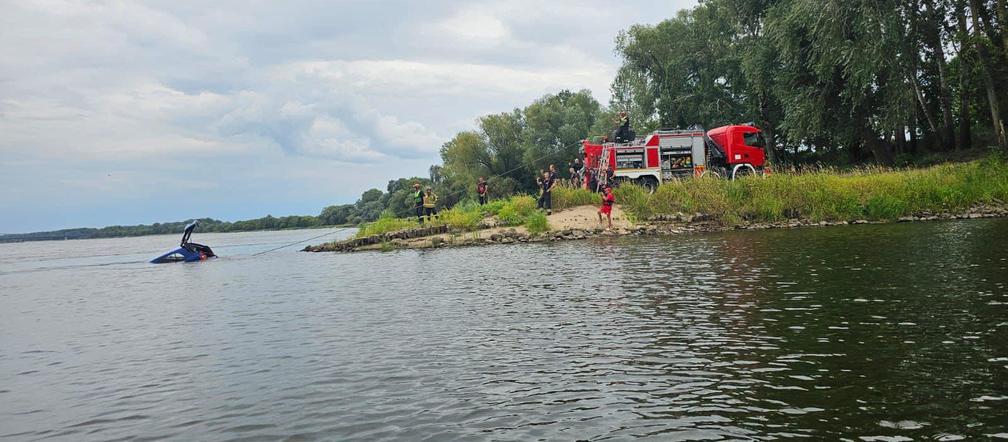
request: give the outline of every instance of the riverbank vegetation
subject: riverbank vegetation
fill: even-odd
[[[754,176],[732,181],[714,178],[673,180],[662,185],[654,193],[632,184],[621,185],[615,190],[617,202],[629,218],[638,222],[656,219],[703,220],[729,226],[758,223],[772,223],[786,220],[821,221],[891,221],[904,217],[925,214],[961,214],[980,205],[1003,206],[1008,199],[1008,161],[1003,154],[994,154],[984,159],[961,163],[948,163],[931,167],[898,169],[875,166],[844,170],[829,168],[795,170],[763,177]],[[471,232],[487,226],[483,221],[492,217],[491,226],[523,226],[532,234],[550,230],[544,212],[536,208],[534,198],[526,194],[492,201],[483,206],[467,201],[445,211],[425,225],[446,225],[456,231]],[[562,187],[554,190],[553,199],[556,210],[588,205],[601,205],[601,195],[584,189]],[[419,227],[415,219],[395,218],[388,211],[380,220],[362,225],[358,238]]]
[[[469,232],[485,227],[484,220],[492,217],[495,221],[494,226],[508,227],[523,226],[531,233],[539,233],[550,230],[545,214],[536,208],[536,201],[532,196],[521,194],[492,201],[482,206],[470,200],[457,204],[453,207],[442,211],[432,219],[427,219],[422,223],[418,222],[415,217],[397,218],[392,211],[386,211],[375,221],[362,224],[356,235],[359,238],[418,227],[422,225],[431,226],[445,225],[456,231]]]
[[[638,220],[645,220],[660,216],[692,216],[698,213],[707,218],[730,225],[757,222],[773,222],[791,219],[818,221],[895,220],[901,217],[925,213],[961,213],[980,204],[1004,205],[1008,198],[1008,163],[1003,155],[993,155],[985,159],[964,163],[951,163],[920,169],[884,169],[876,167],[843,172],[829,169],[748,178],[732,181],[710,178],[678,180],[661,185],[653,195],[639,186],[625,185],[616,190],[617,201],[629,215]]]

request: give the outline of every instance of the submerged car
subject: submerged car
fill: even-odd
[[[150,263],[192,262],[207,260],[216,256],[210,247],[201,244],[193,243],[189,241],[193,231],[198,225],[198,221],[194,221],[185,227],[180,245],[178,248],[167,252],[151,260]]]

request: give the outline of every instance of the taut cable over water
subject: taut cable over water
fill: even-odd
[[[331,235],[339,232],[345,230],[352,228],[350,227],[342,227],[334,230],[321,235],[319,235],[303,240],[290,243],[283,245],[264,251],[255,253],[251,256],[258,256],[292,246],[316,239]]]

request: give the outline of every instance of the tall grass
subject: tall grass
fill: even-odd
[[[418,227],[419,225],[415,219],[409,218],[405,219],[401,218],[396,218],[387,212],[383,212],[377,220],[361,225],[355,236],[359,238]]]
[[[923,169],[899,170],[872,168],[843,173],[826,170],[785,173],[730,181],[711,178],[676,180],[663,184],[653,195],[638,186],[625,185],[616,190],[617,201],[631,217],[639,219],[660,215],[703,213],[727,224],[736,224],[743,221],[766,222],[788,219],[807,219],[815,221],[892,220],[900,217],[927,212],[933,213],[962,211],[976,204],[1008,201],[1008,162],[1002,156],[992,156],[985,159],[966,163],[946,164]]]
[[[481,207],[477,203],[470,201],[466,201],[456,205],[450,209],[444,210],[439,213],[439,217],[433,222],[444,224],[450,227],[464,231],[470,231],[478,229],[480,224],[484,217],[484,213]]]
[[[529,233],[536,234],[548,231],[550,228],[546,217],[544,213],[537,211],[535,211],[528,216],[525,220],[524,225],[526,229]]]
[[[600,205],[602,201],[600,194],[588,190],[583,188],[559,187],[552,191],[552,202],[553,208],[558,210],[585,205]]]

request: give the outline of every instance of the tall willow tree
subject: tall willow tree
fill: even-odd
[[[985,142],[1004,145],[1003,116],[1008,84],[1008,39],[1004,31],[1007,0],[710,0],[653,26],[636,25],[618,35],[615,48],[624,61],[613,83],[612,107],[631,111],[640,130],[702,123],[709,126],[747,121],[756,122],[767,134],[772,158],[778,153],[794,156],[800,151],[817,156],[819,160],[892,162],[896,155],[907,156],[927,150],[938,151],[969,147],[975,137]],[[990,112],[979,112],[984,104]]]
[[[777,49],[781,68],[775,93],[785,105],[782,127],[792,138],[817,142],[826,141],[832,146],[845,148],[853,161],[861,160],[866,149],[879,162],[892,162],[893,156],[892,147],[888,140],[893,128],[905,121],[914,105],[906,83],[908,59],[900,53],[906,37],[897,0],[793,0],[776,6],[769,33]]]
[[[733,32],[730,27],[711,25],[718,22],[719,9],[712,6],[681,11],[677,17],[652,26],[636,25],[618,35],[616,51],[623,57],[624,62],[613,84],[613,107],[630,112],[638,130],[648,131],[660,128],[684,128],[693,124],[711,125],[738,121],[744,114],[745,86],[740,64],[732,46]]]

